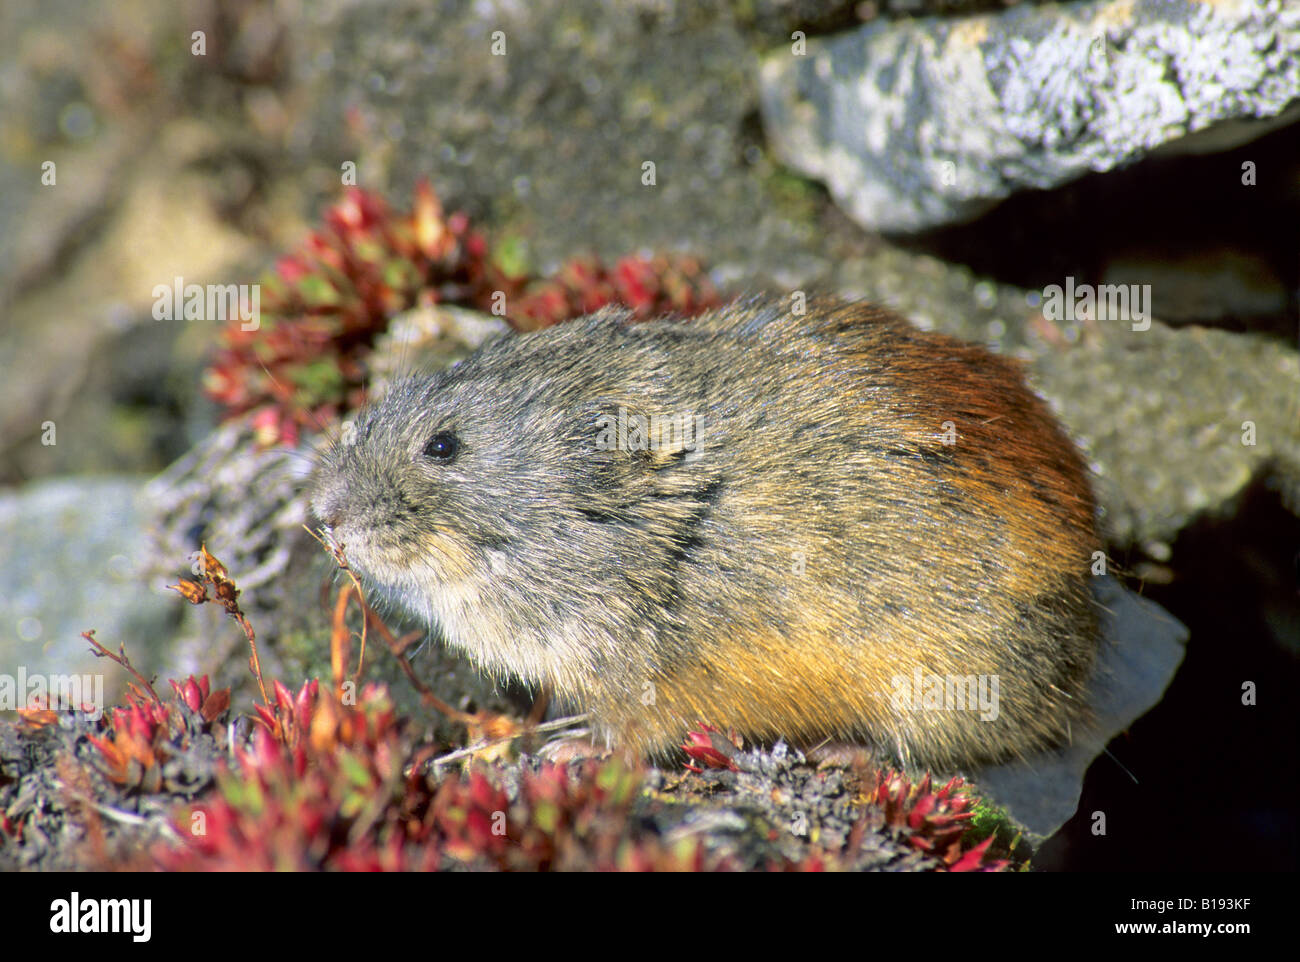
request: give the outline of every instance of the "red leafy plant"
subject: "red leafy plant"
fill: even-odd
[[[218,737],[221,733],[222,721],[230,702],[230,689],[211,690],[207,675],[197,679],[190,675],[183,683],[171,682],[176,696],[170,703],[162,702],[151,690],[147,695],[133,685],[128,688],[125,707],[114,707],[105,717],[107,725],[103,735],[91,735],[87,738],[99,753],[102,771],[112,782],[145,792],[184,791],[185,785],[168,783],[164,762],[189,750],[194,735],[205,733]]]
[[[686,740],[681,747],[692,760],[711,768],[738,771],[734,758],[742,747],[742,742],[733,730],[729,736],[724,736],[719,728],[701,722],[697,728],[687,732]],[[702,772],[701,768],[688,763],[685,767],[689,770],[698,773]]]
[[[629,813],[640,795],[641,775],[617,762],[587,762],[572,768],[549,764],[521,772],[513,793],[504,788],[501,774],[487,769],[430,777],[421,773],[428,752],[413,745],[404,722],[397,717],[382,686],[366,686],[357,706],[347,706],[312,681],[294,695],[275,685],[288,735],[286,744],[272,736],[273,719],[263,718],[247,749],[235,748],[235,764],[218,772],[218,791],[178,816],[176,827],[184,842],[155,850],[156,864],[170,870],[425,870],[461,867],[504,870],[585,869],[700,869],[709,865],[699,841],[688,840],[669,845],[650,832],[639,832]]]
[[[184,871],[492,869],[496,870],[723,870],[737,867],[728,855],[711,852],[699,836],[664,837],[644,815],[652,804],[642,792],[643,773],[614,759],[504,771],[479,765],[467,771],[424,773],[433,748],[417,743],[406,720],[398,717],[383,686],[366,685],[354,706],[312,679],[294,692],[275,680],[273,706],[256,705],[252,736],[229,749],[234,762],[222,760],[204,795],[175,814],[173,828],[180,842],[158,844],[148,856],[153,867]],[[170,784],[167,761],[186,752],[201,732],[213,736],[223,756],[230,690],[211,691],[207,676],[171,682],[174,697],[166,702],[132,687],[125,704],[104,715],[103,734],[90,737],[105,775],[128,791],[190,795],[203,784]],[[878,772],[864,800],[869,809],[843,850],[814,852],[796,863],[778,859],[771,869],[820,870],[853,867],[857,841],[871,823],[880,826],[950,871],[1001,870],[1008,862],[988,857],[991,838],[973,846],[964,839],[974,801],[957,778],[935,791],[928,776],[914,785],[898,772]],[[706,725],[687,737],[696,759],[713,767],[735,769],[733,741]],[[22,837],[22,826],[5,822],[1,827],[10,837]]]
[[[525,328],[548,326],[616,304],[628,307],[639,320],[663,313],[674,313],[690,316],[717,305],[719,298],[700,262],[690,256],[651,255],[620,258],[611,269],[592,256],[569,259],[552,278],[532,282],[510,317],[516,325]]]
[[[992,835],[977,844],[970,845],[965,840],[974,807],[978,800],[969,794],[961,778],[955,777],[935,791],[928,772],[918,784],[896,771],[878,771],[875,776],[875,789],[868,794],[868,802],[883,810],[887,828],[915,848],[934,857],[950,872],[1003,870],[1010,864],[1005,860],[989,858],[989,849],[995,839]]]

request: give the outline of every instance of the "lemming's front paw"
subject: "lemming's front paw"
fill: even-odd
[[[615,753],[605,744],[597,744],[593,741],[589,730],[582,729],[550,740],[538,750],[537,755],[545,760],[557,763],[564,763],[580,761],[588,759],[606,759]]]
[[[832,742],[823,743],[804,749],[804,756],[819,768],[838,767],[878,767],[885,761],[879,752],[867,745],[844,742]]]

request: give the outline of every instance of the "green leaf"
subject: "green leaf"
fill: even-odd
[[[312,307],[329,306],[338,304],[340,299],[337,291],[329,280],[320,274],[308,274],[299,281],[298,288],[299,293],[307,304]]]
[[[527,242],[519,235],[508,235],[500,240],[492,249],[489,256],[490,262],[507,277],[528,277],[532,272],[531,258]]]

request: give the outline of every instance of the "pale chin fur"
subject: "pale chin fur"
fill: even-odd
[[[559,691],[585,690],[586,684],[572,666],[585,664],[589,643],[574,626],[556,626],[543,638],[524,639],[520,627],[505,623],[491,606],[484,604],[478,585],[469,579],[448,579],[435,566],[423,561],[416,564],[384,557],[385,552],[362,548],[347,550],[349,561],[371,585],[432,628],[439,627],[448,645],[467,654],[473,663],[496,679],[513,677],[533,686],[547,680]]]

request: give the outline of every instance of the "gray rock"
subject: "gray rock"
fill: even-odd
[[[305,117],[290,145],[298,188],[337,198],[339,157],[357,160],[362,185],[386,192],[395,206],[406,207],[413,180],[430,175],[449,208],[469,207],[492,237],[521,239],[536,267],[593,249],[607,260],[637,248],[689,249],[714,267],[714,281],[743,291],[832,290],[885,303],[921,324],[981,342],[1029,362],[1035,381],[1086,444],[1102,473],[1108,535],[1121,544],[1166,542],[1200,512],[1226,509],[1248,481],[1265,473],[1285,491],[1300,491],[1300,446],[1277,398],[1294,397],[1294,351],[1239,335],[1162,332],[1095,338],[1080,324],[1063,324],[1056,342],[1044,339],[1024,291],[869,237],[832,213],[804,182],[780,174],[746,125],[758,102],[756,61],[728,8],[654,2],[612,6],[547,0],[521,5],[334,0],[298,10],[292,25]],[[1256,448],[1224,446],[1206,428],[1239,401],[1260,426]],[[352,104],[366,137],[340,125],[338,103]],[[640,163],[649,158],[658,163],[658,187],[639,185]],[[494,28],[506,32],[507,56],[485,55]],[[1162,387],[1156,394],[1149,381],[1157,369]],[[1172,279],[1157,289],[1182,287]]]
[[[159,582],[147,583],[139,577],[148,556],[145,529],[150,510],[139,498],[145,481],[132,478],[46,480],[12,492],[0,493],[0,569],[0,673],[16,675],[21,668],[27,674],[88,673],[101,676],[106,700],[111,703],[128,678],[122,668],[92,655],[80,632],[95,628],[97,639],[114,652],[123,643],[132,662],[146,677],[161,664],[178,607]]]
[[[973,218],[1017,190],[1054,187],[1086,174],[1127,165],[1155,151],[1220,149],[1248,141],[1300,115],[1300,6],[1263,1],[1210,4],[1184,0],[1112,0],[1108,2],[1029,6],[970,18],[878,21],[841,35],[808,42],[806,55],[796,56],[788,44],[765,56],[761,70],[761,101],[767,135],[785,164],[825,182],[838,203],[861,225],[885,231],[912,232]]]
[[[462,207],[491,224],[494,237],[514,236],[535,267],[546,268],[575,253],[592,252],[609,259],[640,250],[687,250],[752,273],[757,250],[764,264],[789,264],[805,240],[764,191],[764,180],[774,175],[753,125],[744,123],[756,111],[755,57],[726,5],[647,0],[616,4],[579,0],[465,3],[412,0],[329,0],[303,8],[303,22],[293,27],[306,115],[293,147],[303,167],[336,194],[340,160],[356,160],[359,183],[405,204],[415,179],[427,176],[451,208]],[[655,185],[641,183],[645,163],[655,164]],[[501,31],[505,55],[492,55],[493,32]],[[350,128],[340,103],[349,104]]]

